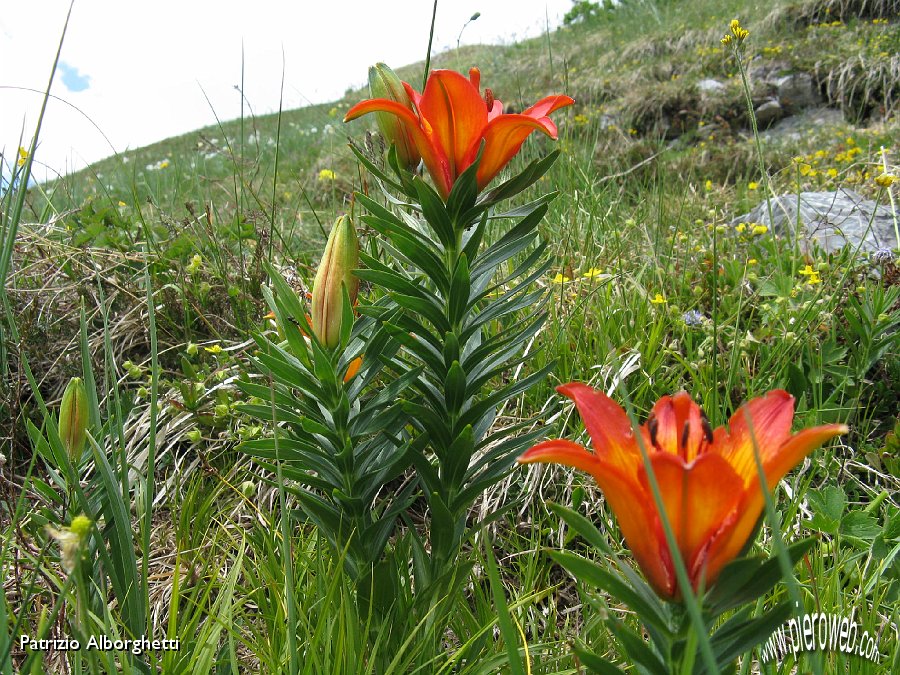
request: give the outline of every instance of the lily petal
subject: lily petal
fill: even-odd
[[[730,535],[722,537],[713,544],[709,555],[708,574],[716,573],[742,550],[763,511],[765,500],[759,482],[755,461],[751,455],[750,460],[753,464],[754,478],[744,492],[744,497],[738,509],[739,517]],[[771,493],[786,474],[812,451],[831,439],[848,431],[846,425],[830,424],[804,430],[794,435],[762,461],[768,489]],[[763,446],[758,442],[761,451]]]
[[[544,117],[558,109],[564,107],[574,104],[574,99],[565,95],[552,95],[544,98],[523,111],[523,115],[529,116],[537,118]]]
[[[590,437],[596,455],[636,475],[637,467],[641,461],[631,423],[624,409],[604,393],[589,386],[578,382],[572,382],[556,387],[557,391],[574,401]]]
[[[562,439],[543,442],[529,449],[518,459],[518,463],[547,462],[558,463],[585,471],[592,475],[616,518],[625,541],[651,585],[664,597],[673,597],[676,588],[668,549],[657,535],[659,528],[653,526],[657,521],[655,507],[642,488],[635,475],[623,472],[621,468],[612,464],[575,443]],[[579,385],[591,391],[590,387]]]
[[[745,487],[749,485],[757,476],[753,445],[745,413],[750,415],[758,449],[764,465],[767,461],[790,437],[790,430],[793,419],[794,398],[784,390],[772,390],[765,396],[754,399],[738,409],[729,421],[729,431],[726,438],[716,442],[716,451],[724,457],[744,480]]]
[[[496,117],[489,123],[484,133],[485,143],[485,149],[477,173],[478,186],[481,190],[504,168],[518,151],[530,133],[536,129],[555,139],[557,135],[555,126],[549,118],[536,119],[523,115],[506,114]]]
[[[715,581],[708,571],[704,569],[710,544],[724,528],[733,527],[737,508],[742,496],[742,480],[721,457],[711,454],[700,455],[694,463],[686,464],[679,455],[657,452],[652,455],[651,462],[660,490],[666,512],[695,590],[706,573],[705,586]],[[639,473],[641,484],[652,500],[652,494],[646,473],[642,466]],[[661,522],[657,528],[665,543]]]
[[[464,161],[471,148],[480,144],[480,140],[487,124],[487,110],[478,90],[467,78],[456,72],[448,70],[434,70],[430,75],[418,107],[423,118],[427,119],[434,130],[435,135],[432,142],[445,153],[449,161],[450,178],[455,179],[467,166]]]
[[[409,132],[439,192],[445,200],[450,192],[454,178],[451,174],[448,160],[442,149],[436,144],[431,125],[425,119],[421,119],[407,107],[395,101],[387,99],[370,99],[361,102],[352,107],[345,116],[344,121],[348,122],[368,113],[389,113],[395,115]]]

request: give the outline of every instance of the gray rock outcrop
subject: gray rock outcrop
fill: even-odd
[[[768,226],[774,233],[793,237],[795,223],[800,223],[800,248],[805,253],[809,252],[810,243],[814,242],[825,251],[834,252],[848,245],[861,252],[871,252],[885,248],[893,249],[898,246],[893,215],[889,206],[876,205],[874,201],[865,199],[856,192],[843,188],[833,192],[805,192],[798,194],[786,194],[772,198],[772,220],[765,200],[748,213],[735,218],[732,223],[760,223]]]

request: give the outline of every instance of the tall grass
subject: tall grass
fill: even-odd
[[[617,556],[624,551],[619,531],[597,491],[579,475],[547,469],[516,472],[482,501],[487,511],[519,499],[520,506],[480,534],[463,552],[474,569],[437,645],[428,640],[428,622],[399,615],[363,624],[350,578],[309,524],[297,524],[298,506],[279,474],[262,472],[234,447],[264,430],[238,411],[253,331],[269,331],[259,290],[266,265],[274,265],[301,294],[322,243],[322,224],[346,208],[345,195],[368,187],[339,138],[339,120],[353,95],[341,101],[260,119],[251,115],[100,163],[93,170],[29,191],[28,176],[38,148],[39,122],[23,167],[9,160],[14,179],[0,200],[0,279],[4,282],[0,345],[5,465],[0,465],[0,673],[26,672],[582,673],[571,643],[622,659],[601,617],[610,613],[633,625],[634,619],[602,593],[584,593],[546,554],[562,547],[590,555],[587,541],[550,511],[549,502],[568,503],[599,527]],[[792,63],[801,68],[815,54],[808,27],[776,21],[790,10],[788,3],[628,3],[599,25],[575,27],[520,44],[436,56],[428,67],[471,58],[503,101],[523,101],[565,84],[582,104],[561,125],[562,160],[522,203],[551,188],[561,191],[542,227],[555,259],[545,283],[552,295],[549,320],[530,346],[535,371],[556,360],[550,380],[502,409],[507,422],[541,413],[549,432],[574,438],[583,432],[551,387],[575,379],[626,395],[639,419],[659,396],[685,387],[703,404],[714,426],[724,423],[742,401],[778,386],[797,398],[799,424],[847,421],[853,430],[846,442],[818,452],[775,490],[760,545],[768,550],[805,532],[819,536],[789,591],[806,606],[854,616],[881,639],[879,663],[830,652],[762,666],[761,672],[896,672],[900,667],[896,564],[900,549],[896,412],[900,320],[897,261],[877,262],[854,251],[801,253],[792,241],[735,229],[730,220],[762,197],[747,184],[765,175],[774,193],[850,185],[875,198],[874,161],[897,173],[896,154],[877,152],[899,138],[895,121],[862,128],[845,123],[796,140],[754,142],[723,130],[717,142],[688,134],[677,144],[631,124],[629,103],[614,95],[632,85],[641,93],[661,90],[652,70],[674,59],[692,60],[684,79],[723,74],[729,66],[712,57],[690,58],[739,11],[760,59],[763,44],[796,44]],[[18,636],[87,636],[179,638],[180,650],[142,654],[19,650]],[[89,451],[77,463],[67,460],[56,426],[56,399],[72,374],[82,376],[92,395]],[[95,521],[75,572],[66,574],[45,526],[64,527],[80,512]],[[801,176],[791,157],[812,157],[824,151],[819,177]],[[512,170],[551,151],[549,142],[527,144]],[[876,36],[882,26],[848,21],[847,34]],[[788,597],[780,587],[758,605],[758,615]],[[848,148],[847,137],[864,151],[851,163],[834,159]],[[49,203],[62,220],[30,224],[28,214],[47,216]],[[820,270],[820,285],[798,275],[808,264]],[[836,36],[836,54],[850,54],[851,37]],[[742,656],[741,672],[754,672],[756,653]],[[400,72],[417,84],[422,64]],[[419,523],[422,505],[416,502],[408,518]],[[362,127],[346,130],[362,144]],[[591,63],[600,43],[611,48]]]

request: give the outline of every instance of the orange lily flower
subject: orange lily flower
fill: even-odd
[[[394,114],[409,133],[439,193],[446,200],[457,177],[474,162],[483,139],[485,146],[477,174],[478,190],[483,189],[513,157],[531,132],[537,130],[556,140],[557,128],[548,115],[559,108],[573,104],[575,100],[565,95],[548,96],[519,114],[503,114],[503,104],[494,98],[490,89],[486,89],[483,99],[480,93],[480,70],[472,68],[467,79],[459,73],[448,70],[434,70],[430,74],[423,94],[418,94],[407,82],[403,84],[416,110],[391,99],[372,99],[360,102],[349,110],[343,121],[350,121],[370,112]]]
[[[767,485],[770,490],[812,450],[847,430],[846,425],[828,424],[790,434],[795,399],[785,391],[775,390],[746,404],[731,417],[728,428],[712,429],[702,409],[684,392],[661,398],[639,430],[658,483],[665,509],[694,590],[712,585],[723,567],[740,553],[753,532],[766,502],[758,478],[753,442],[744,412],[749,413]],[[559,463],[586,471],[593,476],[616,516],[625,541],[654,590],[665,599],[681,598],[672,559],[635,434],[625,410],[603,393],[579,382],[558,386],[557,391],[574,400],[592,441],[594,453],[568,440],[550,440],[532,447],[519,458],[519,463]]]

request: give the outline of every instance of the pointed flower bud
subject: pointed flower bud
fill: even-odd
[[[64,392],[59,415],[59,434],[70,460],[74,464],[80,459],[85,445],[88,420],[88,402],[85,388],[81,378],[76,377],[71,379]]]
[[[376,116],[376,121],[380,131],[388,143],[393,143],[396,147],[398,158],[401,164],[412,170],[418,166],[421,156],[411,135],[406,126],[396,115],[380,111]],[[368,77],[371,96],[375,99],[385,99],[396,102],[414,112],[413,103],[402,82],[393,70],[383,63],[379,63],[369,69]]]
[[[342,286],[346,287],[351,303],[354,303],[358,292],[359,281],[351,272],[358,267],[359,255],[357,233],[349,216],[340,216],[336,222],[330,234],[314,281],[311,305],[311,322],[314,333],[321,343],[330,349],[334,349],[340,341],[341,327],[343,312],[343,295]]]

